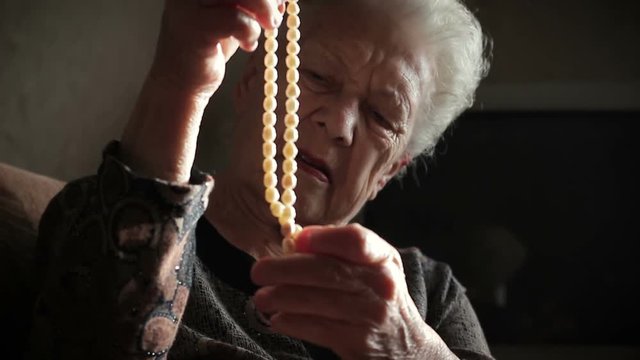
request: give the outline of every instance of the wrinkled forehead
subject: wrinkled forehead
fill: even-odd
[[[347,20],[348,24],[364,33],[378,35],[382,38],[396,34],[416,32],[421,30],[420,21],[425,10],[424,0],[305,0],[300,3],[303,8],[301,15],[304,21],[302,25],[308,31],[312,31],[318,27],[329,27],[333,24]]]
[[[427,57],[422,13],[423,9],[422,0],[307,0],[302,2],[302,45],[308,40],[337,42],[347,44],[353,52],[364,51],[372,45],[390,54],[395,53],[408,59],[414,57]]]

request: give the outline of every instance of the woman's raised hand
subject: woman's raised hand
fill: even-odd
[[[153,64],[140,94],[135,108],[122,136],[122,159],[139,174],[175,182],[187,182],[195,155],[197,137],[204,109],[224,78],[226,63],[239,47],[247,51],[253,51],[257,46],[257,42],[262,28],[270,29],[278,26],[282,20],[283,0],[166,0],[161,29]]]

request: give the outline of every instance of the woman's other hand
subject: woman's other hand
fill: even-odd
[[[204,109],[224,78],[226,63],[239,47],[247,51],[255,50],[262,28],[271,29],[278,26],[282,20],[283,0],[166,0],[160,34],[153,63],[130,120],[122,136],[122,159],[139,174],[176,182],[188,181],[195,154],[197,137]]]
[[[422,319],[407,289],[401,258],[397,250],[373,232],[359,225],[350,225],[338,227],[306,227],[296,242],[296,254],[279,258],[267,258],[259,260],[252,269],[252,280],[261,287],[255,294],[254,301],[258,310],[270,316],[272,330],[331,349],[343,359],[396,358],[409,359],[456,359],[438,335]]]

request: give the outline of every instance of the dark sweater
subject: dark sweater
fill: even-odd
[[[30,357],[52,359],[87,359],[91,358],[132,359],[330,359],[336,357],[331,351],[288,337],[272,333],[262,326],[252,309],[250,299],[256,288],[250,281],[249,274],[253,259],[232,246],[202,217],[214,180],[208,175],[194,171],[189,185],[180,185],[138,177],[117,159],[117,142],[107,146],[98,174],[69,183],[51,202],[41,220],[36,263],[40,277],[39,294],[34,313]],[[449,267],[428,258],[415,248],[400,250],[409,291],[422,317],[461,359],[492,359],[477,318],[462,287],[454,278]]]

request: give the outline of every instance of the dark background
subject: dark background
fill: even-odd
[[[467,288],[490,342],[494,344],[529,344],[636,345],[640,337],[637,258],[640,253],[640,232],[638,225],[639,142],[640,120],[638,113],[590,112],[472,113],[466,115],[448,132],[432,159],[421,164],[400,181],[391,184],[366,208],[366,224],[397,246],[419,246],[425,254],[450,264],[456,276]]]
[[[465,285],[494,352],[499,359],[640,359],[639,263],[640,246],[638,177],[640,144],[640,1],[546,0],[466,0],[480,20],[493,45],[491,73],[479,88],[476,105],[452,125],[431,159],[423,159],[403,180],[392,183],[365,209],[365,223],[395,245],[420,247],[427,256],[449,263],[458,279]]]

